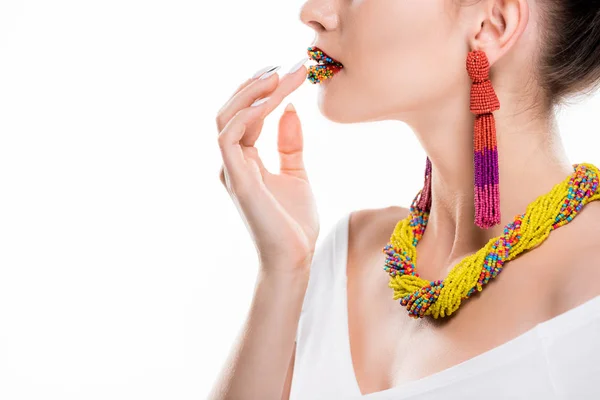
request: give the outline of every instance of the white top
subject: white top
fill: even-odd
[[[349,212],[335,224],[318,246],[313,257],[309,281],[298,326],[294,370],[291,387],[290,400],[351,399],[381,400],[386,399],[450,400],[482,398],[489,399],[600,399],[600,295],[553,318],[543,322],[517,337],[484,353],[429,376],[378,392],[361,395],[351,361],[347,316],[346,275]]]

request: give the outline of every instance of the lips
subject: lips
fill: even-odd
[[[311,83],[316,84],[321,82],[326,79],[330,79],[343,68],[342,64],[328,55],[319,48],[315,46],[312,46],[307,48],[307,53],[310,59],[317,61],[318,64],[308,67],[308,71],[307,78]]]
[[[321,49],[320,48],[315,46],[310,46],[312,47],[308,47],[307,52],[309,57],[313,60],[322,63],[333,64],[337,64],[341,66],[342,66],[342,64],[328,55]]]

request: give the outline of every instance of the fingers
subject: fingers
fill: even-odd
[[[275,88],[277,84],[276,81],[265,79],[267,80],[259,81],[257,76],[256,78],[250,78],[237,87],[237,88],[227,103],[224,104],[218,112],[216,120],[218,132],[220,133],[224,127],[241,108],[245,107],[258,96],[263,97]],[[221,166],[219,173],[219,179],[224,186],[228,186],[226,175],[225,167]],[[258,81],[260,85],[256,85],[252,91],[248,91],[245,96],[238,96],[239,93],[251,84]],[[253,123],[254,129],[262,129],[262,122]]]
[[[219,115],[225,107],[226,108],[230,100],[242,90],[250,84],[257,80],[263,74],[269,70],[274,68],[268,68],[270,69],[265,68],[257,73],[258,74],[253,77],[249,78],[244,82],[238,86],[234,92],[230,97],[230,99],[218,112]],[[224,125],[228,122],[232,115],[221,125],[223,126],[218,126],[218,130],[220,131]]]
[[[235,91],[230,97],[232,97],[234,96],[247,86],[255,80],[251,78],[248,79],[240,85],[239,85]]]
[[[260,173],[263,178],[268,171],[264,165],[258,153],[258,149],[255,147],[248,147],[242,149],[246,160],[253,160],[257,166]],[[219,172],[219,178],[221,182],[224,186],[228,188],[229,184],[228,185],[226,175],[226,170],[224,165],[222,165]]]
[[[260,120],[260,125],[255,125],[249,126],[247,131],[240,143],[245,146],[253,146],[260,135],[260,128],[262,128],[262,122],[266,116],[279,106],[284,99],[301,85],[305,82],[307,70],[303,64],[300,69],[291,74],[284,75],[279,81],[279,85],[268,95],[268,99],[264,104],[259,107],[264,111]],[[268,80],[273,79],[273,77],[266,79]]]
[[[307,69],[303,64],[298,70],[291,74],[287,74],[282,76],[276,89],[269,95],[269,99],[266,103],[265,112],[265,116],[274,110],[280,104],[282,100],[299,87],[306,79]]]
[[[230,118],[226,120],[224,120],[221,116],[231,100],[232,96],[233,97],[243,89],[248,86],[248,85],[254,81],[254,79],[250,78],[238,86],[227,102],[218,110],[217,115],[216,121],[217,123],[217,131],[220,132],[225,124],[227,123]]]
[[[303,65],[292,74],[286,74],[280,80],[277,72],[262,80],[250,78],[241,84],[226,104],[219,110],[216,120],[219,136],[219,145],[222,152],[224,163],[219,173],[220,181],[225,185],[234,185],[233,181],[240,181],[247,163],[244,157],[244,149],[253,146],[258,138],[264,122],[264,118],[276,108],[284,98],[300,86],[306,79],[307,68]],[[266,102],[255,107],[249,107],[255,100],[268,97]],[[264,173],[264,167],[257,154],[254,158],[258,167]],[[286,170],[291,170],[295,164],[284,160]],[[243,150],[240,145],[245,146]]]
[[[272,77],[262,80],[254,79],[241,85],[236,92],[219,111],[217,114],[217,128],[220,132],[233,116],[242,109],[250,106],[255,100],[266,96],[277,87],[278,81]]]
[[[230,186],[234,187],[238,190],[244,190],[243,185],[249,184],[250,176],[248,173],[248,165],[245,159],[243,150],[240,144],[240,140],[244,135],[248,125],[259,118],[261,114],[260,106],[241,109],[233,118],[232,117],[219,134],[218,141],[222,156],[224,167],[227,173]]]
[[[248,161],[253,160],[257,167],[258,167],[258,171],[263,178],[269,171],[267,170],[258,153],[258,149],[253,146],[249,147],[241,147],[244,154],[245,159]]]
[[[301,124],[296,112],[293,106],[286,109],[279,122],[278,143],[278,149],[280,160],[280,174],[292,175],[307,181],[308,179],[303,160],[303,138]]]

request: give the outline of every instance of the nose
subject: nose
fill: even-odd
[[[339,19],[337,11],[337,0],[307,0],[302,6],[300,10],[300,20],[305,24],[313,29],[318,33],[335,30],[339,22]]]

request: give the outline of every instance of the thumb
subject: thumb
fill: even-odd
[[[279,121],[278,132],[278,150],[280,158],[280,173],[298,177],[308,181],[308,179],[303,160],[303,135],[300,121],[293,105],[289,103]]]

